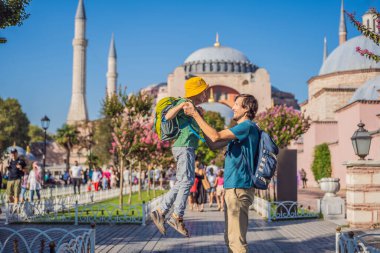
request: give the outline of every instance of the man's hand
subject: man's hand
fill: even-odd
[[[184,103],[186,105],[183,108],[185,114],[189,116],[194,117],[194,116],[197,112],[197,111],[192,103],[188,102]]]

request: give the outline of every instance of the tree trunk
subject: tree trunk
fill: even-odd
[[[66,170],[68,170],[70,166],[70,156],[71,150],[69,149],[67,149],[66,156]]]
[[[141,160],[139,163],[138,181],[138,197],[141,202],[142,197],[141,199]]]
[[[129,170],[130,183],[129,184],[129,195],[128,204],[131,205],[132,197],[132,185],[133,183],[132,178],[133,180],[132,175],[132,169],[133,163],[130,163]]]
[[[150,171],[151,169],[149,165],[148,167],[148,172],[147,170],[148,174],[148,184],[147,191],[147,195],[150,199],[150,185],[151,187],[150,182],[151,182],[150,179]]]
[[[153,196],[155,199],[156,195],[155,180],[155,170],[153,170]]]
[[[119,202],[120,208],[123,209],[123,168],[124,164],[123,163],[123,159],[120,159],[120,170],[119,168],[120,174],[120,185]]]

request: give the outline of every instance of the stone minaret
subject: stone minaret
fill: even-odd
[[[343,44],[347,39],[347,34],[345,18],[344,9],[344,0],[342,0],[341,5],[340,17],[339,32],[339,45]]]
[[[74,124],[78,122],[87,121],[88,119],[88,115],[86,101],[86,50],[88,42],[85,35],[86,33],[86,18],[83,0],[79,0],[79,1],[75,18],[75,35],[73,41],[73,71],[72,90],[72,94],[71,103],[68,115],[67,122],[69,124]]]
[[[323,54],[323,62],[325,62],[328,56],[327,45],[327,39],[325,35],[324,39],[324,43]]]
[[[114,39],[114,35],[112,35],[109,51],[108,60],[107,82],[107,93],[108,97],[110,97],[114,94],[116,93],[117,77],[118,76],[117,71],[117,56],[116,52]]]

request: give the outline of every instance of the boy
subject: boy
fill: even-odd
[[[173,187],[164,197],[161,205],[150,214],[153,221],[162,234],[166,234],[166,230],[164,224],[165,220],[165,216],[169,211],[174,203],[174,210],[167,223],[181,234],[187,237],[189,234],[183,222],[184,211],[186,207],[186,202],[189,195],[190,188],[193,184],[194,180],[195,166],[195,151],[198,147],[199,135],[200,130],[198,125],[193,118],[184,114],[183,108],[187,102],[191,101],[194,105],[198,105],[208,100],[208,86],[202,78],[198,77],[192,77],[185,82],[185,98],[181,98],[174,107],[169,110],[165,116],[165,120],[171,120],[177,117],[181,130],[179,135],[175,141],[172,148],[172,152],[177,163],[176,181]]]

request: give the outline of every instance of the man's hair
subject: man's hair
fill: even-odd
[[[242,107],[245,109],[247,109],[247,113],[246,114],[249,119],[252,120],[255,118],[258,108],[258,103],[256,99],[253,95],[245,94],[240,94],[235,98],[235,102],[239,97],[243,98],[242,103]]]

